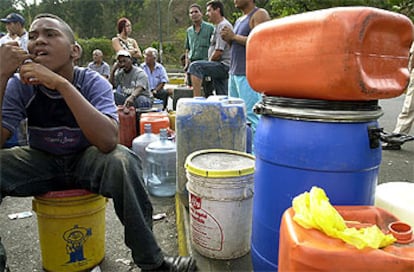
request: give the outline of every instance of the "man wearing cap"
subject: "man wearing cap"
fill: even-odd
[[[140,67],[133,65],[132,57],[128,51],[124,50],[119,50],[116,55],[117,62],[114,66],[110,77],[110,81],[116,91],[114,95],[116,105],[133,106],[136,108],[152,108],[152,103],[151,94],[149,88],[149,84],[147,75]]]
[[[5,18],[0,19],[0,21],[6,24],[6,26],[8,33],[0,39],[0,45],[6,43],[13,41],[14,41],[18,42],[19,46],[25,50],[27,51],[28,35],[28,34],[24,27],[25,21],[25,19],[19,14],[15,13],[11,13]]]

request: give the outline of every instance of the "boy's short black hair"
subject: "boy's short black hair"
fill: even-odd
[[[60,22],[63,27],[63,31],[69,39],[71,44],[75,44],[75,39],[73,31],[71,27],[62,19],[58,16],[53,14],[47,13],[42,13],[37,15],[36,15],[33,21],[43,18],[49,18],[54,19]]]

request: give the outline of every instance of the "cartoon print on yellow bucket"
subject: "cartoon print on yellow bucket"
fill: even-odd
[[[36,196],[33,200],[33,210],[37,213],[39,238],[42,260],[42,265],[45,271],[52,272],[72,272],[87,271],[97,265],[103,260],[105,253],[105,216],[106,198],[99,195],[93,194],[85,190],[68,190],[64,191],[49,192],[41,196]]]
[[[71,263],[85,260],[83,246],[86,241],[88,237],[92,235],[92,231],[91,228],[78,227],[78,225],[75,225],[74,227],[64,232],[63,238],[67,243],[66,247],[66,251],[70,258],[68,262],[69,263]]]

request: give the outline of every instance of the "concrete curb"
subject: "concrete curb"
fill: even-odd
[[[176,218],[178,241],[178,251],[180,256],[186,256],[193,255],[192,253],[190,237],[190,230],[188,214],[185,207],[181,202],[180,197],[176,194],[175,198]]]

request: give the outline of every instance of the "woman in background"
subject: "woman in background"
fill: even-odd
[[[117,21],[117,27],[118,33],[116,37],[112,38],[112,46],[116,54],[120,50],[125,50],[129,52],[133,60],[133,64],[138,64],[139,60],[142,56],[142,53],[138,45],[137,41],[129,36],[132,31],[132,25],[128,18],[122,17]]]

